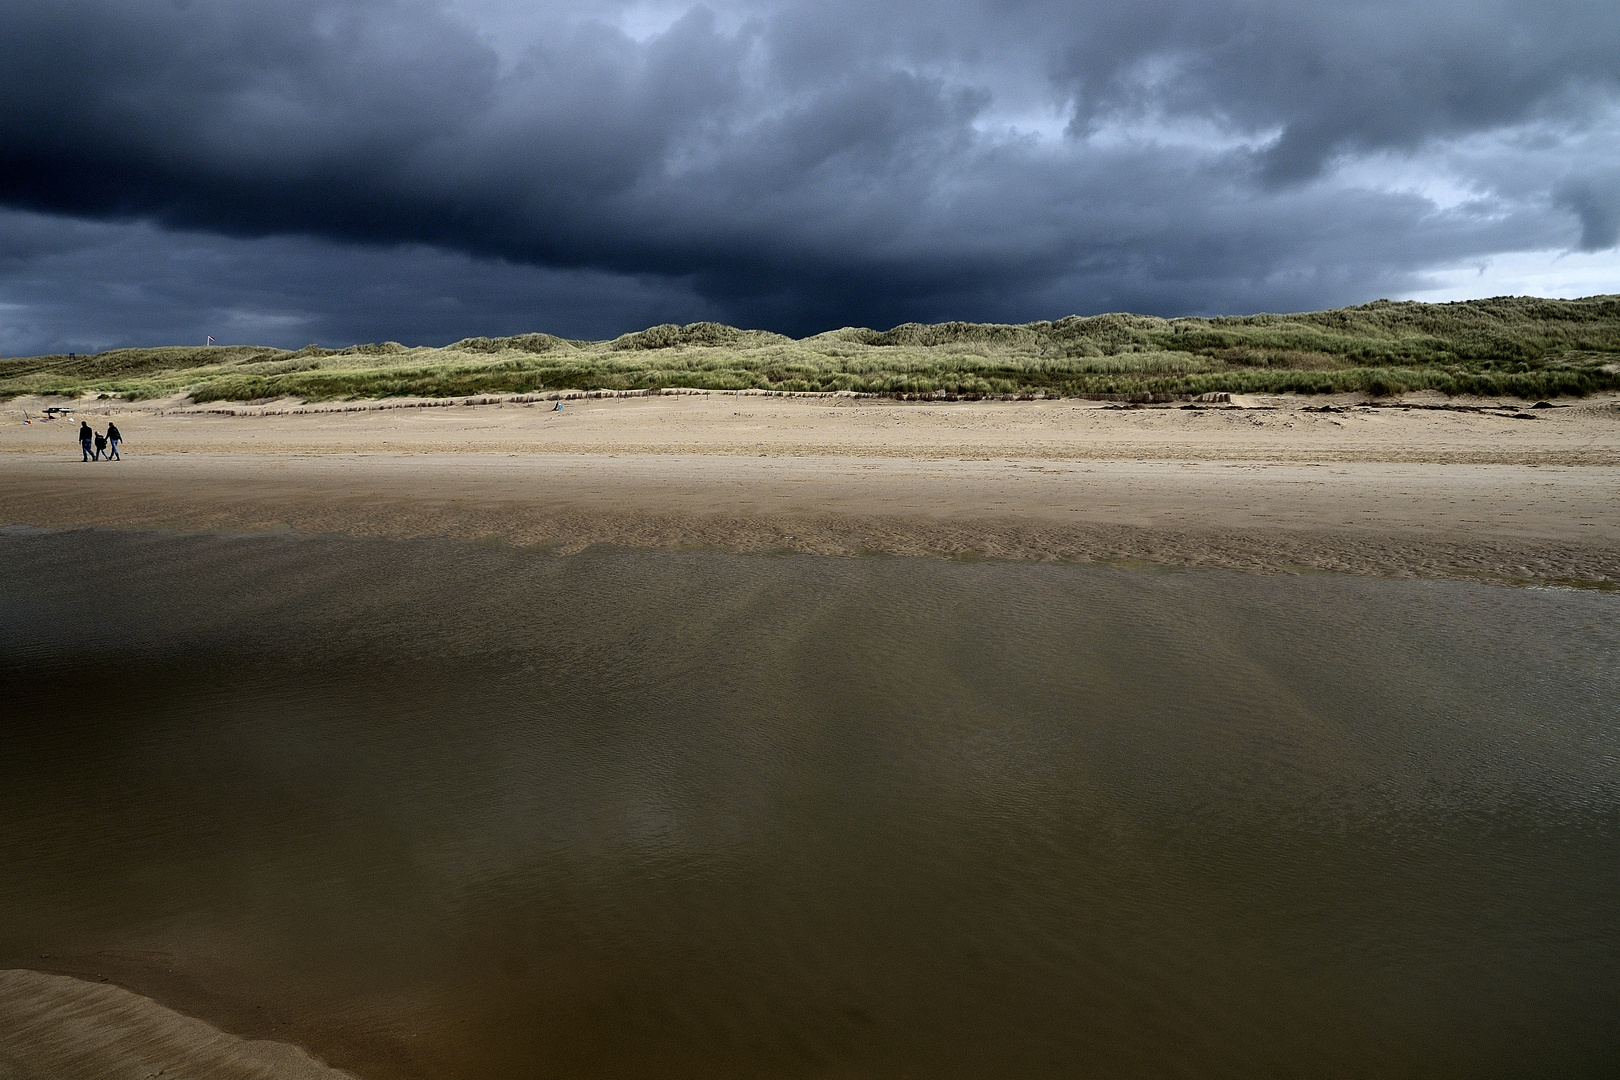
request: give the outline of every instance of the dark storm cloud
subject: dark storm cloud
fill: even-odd
[[[1425,267],[1500,251],[1561,247],[1601,251],[1619,240],[1620,18],[1609,3],[1303,3],[1159,0],[1131,3],[751,3],[654,7],[400,0],[94,0],[73,4],[12,0],[0,10],[0,205],[50,216],[157,225],[140,243],[194,249],[210,233],[242,266],[191,302],[222,311],[260,280],[290,313],[321,306],[286,286],[304,263],[274,237],[303,237],[304,253],[370,244],[361,262],[415,297],[445,292],[447,267],[463,266],[459,296],[473,296],[484,277],[508,283],[501,305],[550,328],[569,311],[552,273],[596,282],[626,328],[653,309],[799,331],[916,318],[1030,318],[1124,306],[1167,313],[1316,306],[1399,292]],[[432,323],[442,338],[488,330],[497,309],[479,303]],[[160,294],[187,275],[151,259],[125,269]],[[1458,193],[1440,203],[1400,179],[1404,168]],[[118,277],[114,229],[93,278]],[[393,309],[379,301],[371,318],[300,326],[377,325]],[[59,256],[12,254],[16,268]],[[64,227],[51,243],[78,244]]]
[[[467,336],[519,334],[540,326],[566,337],[595,339],[617,335],[623,326],[717,317],[721,313],[679,280],[548,269],[484,260],[426,247],[383,248],[339,244],[303,237],[271,237],[251,240],[164,231],[148,224],[89,222],[21,212],[0,212],[0,356],[99,350],[134,343],[201,343],[211,335],[221,344],[251,343],[293,348],[312,342],[343,343],[392,340],[438,345]]]

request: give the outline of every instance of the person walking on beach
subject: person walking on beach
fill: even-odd
[[[94,435],[94,445],[93,460],[100,460],[106,451],[107,440],[105,435],[98,433]]]
[[[87,422],[81,420],[81,427],[79,431],[79,439],[83,456],[81,460],[86,461],[93,460],[91,456],[94,434]]]
[[[109,421],[106,433],[106,437],[109,445],[108,460],[121,460],[119,453],[119,445],[121,441],[121,434],[115,425]]]

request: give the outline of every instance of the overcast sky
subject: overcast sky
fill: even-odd
[[[760,0],[589,4],[520,0],[6,0],[0,7],[0,354],[196,341],[339,345],[389,339],[425,344],[533,330],[597,339],[659,322],[710,319],[801,334],[842,326],[956,319],[1023,321],[1121,309],[1168,315],[1307,310],[1380,298],[1620,292],[1620,10],[1614,0],[1299,2],[1292,0],[919,0]]]

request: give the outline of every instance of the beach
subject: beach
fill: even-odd
[[[1608,586],[1620,579],[1620,399],[1563,400],[1538,409],[1523,403],[1411,395],[1396,399],[1269,397],[1146,406],[1076,400],[907,403],[845,396],[674,393],[650,396],[554,396],[312,404],[294,401],[198,406],[181,401],[77,401],[75,414],[100,427],[112,418],[125,433],[124,462],[81,463],[71,422],[21,424],[53,401],[17,398],[0,429],[0,521],[16,525],[302,532],[497,540],[569,554],[592,544],[821,554],[1128,561],[1288,572],[1321,570]]]
[[[24,1080],[111,1075],[428,1078],[897,1075],[1386,1076],[1492,1068],[1583,1076],[1613,1055],[1614,899],[1617,514],[1616,407],[1602,399],[1531,411],[1488,403],[1289,400],[1135,409],[1094,402],[893,403],[712,394],[543,401],[231,405],[74,403],[97,430],[112,419],[126,435],[123,462],[79,462],[73,421],[0,427],[0,673],[11,719],[0,736],[0,1073]]]

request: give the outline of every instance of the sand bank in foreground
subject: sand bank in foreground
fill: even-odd
[[[1274,399],[1229,409],[1120,409],[1075,402],[909,404],[875,401],[757,398],[714,395],[570,402],[561,413],[531,404],[398,408],[398,402],[290,413],[285,405],[199,408],[91,403],[92,424],[113,415],[129,439],[124,463],[81,464],[67,424],[0,427],[0,521],[12,524],[345,532],[361,535],[491,538],[571,552],[589,544],[722,547],[746,551],[1141,560],[1180,565],[1482,577],[1514,581],[1620,582],[1620,403],[1604,400],[1535,411],[1417,399],[1407,408],[1307,399]]]
[[[325,1065],[294,1045],[274,1041],[241,1039],[117,986],[26,970],[0,970],[0,1076],[13,1080],[139,1080],[160,1076],[185,1080],[352,1080],[349,1074]]]

